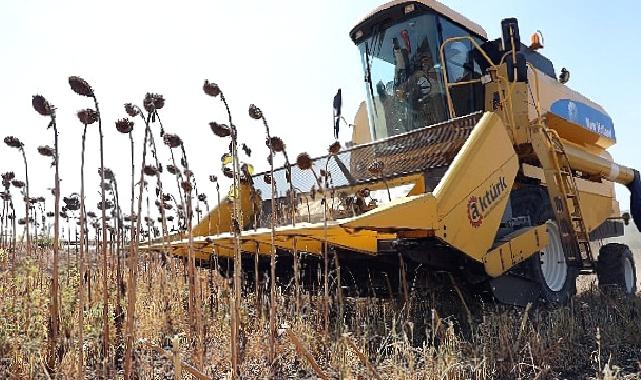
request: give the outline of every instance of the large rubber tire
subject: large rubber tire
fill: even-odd
[[[531,276],[539,285],[541,289],[541,293],[540,297],[543,302],[555,305],[561,305],[567,303],[576,293],[576,280],[578,273],[577,267],[567,264],[565,257],[557,224],[552,221],[546,222],[548,234],[548,244],[541,252],[537,253],[529,259],[529,267]]]
[[[541,290],[539,299],[544,302],[554,305],[561,305],[567,303],[576,293],[576,279],[578,275],[578,270],[576,266],[565,265],[565,277],[563,281],[548,283],[545,273],[550,274],[550,265],[542,265],[546,258],[546,251],[554,246],[558,253],[565,259],[565,255],[562,248],[558,226],[554,221],[556,217],[552,208],[547,189],[539,186],[530,186],[511,192],[511,204],[513,216],[529,216],[532,225],[540,225],[544,223],[548,224],[548,236],[549,244],[544,251],[534,255],[525,262],[526,266],[527,276],[537,283]]]
[[[633,255],[628,246],[623,244],[615,243],[610,243],[601,247],[596,268],[599,285],[602,289],[609,289],[616,288],[621,290],[626,294],[630,295],[636,293],[636,285],[637,281],[635,264]]]

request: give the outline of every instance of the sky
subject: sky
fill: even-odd
[[[114,121],[126,116],[122,105],[127,102],[141,104],[146,91],[163,94],[167,104],[160,112],[166,131],[178,134],[184,141],[200,190],[215,200],[215,190],[208,180],[210,174],[220,175],[220,159],[228,143],[213,136],[207,123],[228,121],[221,102],[204,95],[201,88],[204,78],[218,83],[228,99],[241,140],[253,149],[251,161],[259,170],[267,167],[263,125],[247,116],[248,105],[254,103],[262,109],[271,126],[272,134],[283,138],[291,155],[306,151],[313,155],[323,154],[332,142],[332,99],[338,88],[342,89],[345,116],[350,123],[365,93],[359,55],[348,34],[355,22],[383,2],[369,0],[285,1],[92,1],[0,0],[0,137],[12,135],[23,140],[27,152],[32,196],[47,195],[54,182],[50,160],[37,155],[38,145],[53,145],[53,131],[46,129],[48,121],[31,108],[31,95],[42,94],[57,107],[60,142],[61,191],[64,196],[79,189],[81,126],[75,115],[78,110],[92,106],[89,99],[75,95],[68,87],[68,75],[83,76],[95,89],[103,119],[106,166],[114,170],[122,190],[131,185],[128,138],[115,130]],[[501,18],[518,17],[523,40],[537,29],[543,32],[545,49],[541,52],[553,61],[558,73],[563,66],[572,72],[569,86],[602,105],[613,118],[619,143],[610,150],[617,162],[641,169],[641,76],[637,71],[641,57],[636,38],[641,35],[640,3],[631,1],[608,7],[597,1],[476,1],[452,0],[443,2],[485,28],[490,38],[499,37]],[[86,163],[87,209],[94,211],[98,200],[98,131],[95,125],[89,127]],[[23,180],[23,165],[18,152],[2,144],[0,148],[0,172],[12,170]],[[627,207],[629,194],[621,185],[616,189],[623,209]],[[134,137],[140,146],[145,128],[136,120]],[[168,163],[168,150],[159,146],[160,161]],[[351,140],[351,130],[342,128],[340,141]],[[127,194],[122,194],[123,204],[128,204]]]

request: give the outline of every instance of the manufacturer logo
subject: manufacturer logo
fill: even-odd
[[[481,196],[471,196],[468,201],[468,218],[471,225],[475,228],[480,227],[487,216],[494,208],[498,202],[503,196],[508,187],[504,177],[500,177],[496,183],[492,184]]]
[[[468,202],[468,216],[470,224],[475,228],[479,228],[483,221],[483,216],[480,210],[480,206],[478,202],[478,198],[474,196],[471,196]]]

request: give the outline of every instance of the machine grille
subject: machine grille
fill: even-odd
[[[478,112],[375,142],[355,146],[344,150],[334,156],[324,156],[313,159],[312,170],[301,170],[293,164],[292,171],[292,183],[296,193],[309,193],[313,187],[318,188],[315,177],[320,177],[321,170],[326,170],[331,178],[331,183],[335,189],[388,179],[437,168],[449,166],[482,116],[482,112]],[[274,178],[276,186],[276,198],[286,197],[289,189],[285,167],[274,170]],[[271,196],[271,185],[264,181],[264,172],[254,175],[253,180],[255,188],[260,194],[263,200],[269,200]]]

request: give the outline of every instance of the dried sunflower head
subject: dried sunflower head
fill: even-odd
[[[231,136],[231,129],[228,125],[224,124],[220,124],[215,122],[210,122],[210,127],[213,133],[217,136],[222,138]]]
[[[159,110],[163,108],[165,104],[165,100],[163,96],[159,94],[147,92],[143,101],[143,106],[147,112],[153,112]]]
[[[175,165],[171,164],[167,164],[166,167],[168,172],[174,175],[176,175],[180,173],[180,171]]]
[[[7,171],[9,172],[2,173],[2,178],[3,182],[9,182],[15,178],[15,173],[11,171]]]
[[[16,137],[12,136],[8,136],[4,138],[4,143],[10,147],[19,149],[23,147],[23,143]]]
[[[219,180],[218,179],[217,176],[213,175],[210,175],[209,178],[210,182],[215,183]]]
[[[81,123],[88,125],[95,123],[98,119],[98,115],[96,111],[92,109],[84,109],[77,112],[77,116]]]
[[[109,201],[105,201],[103,205],[103,202],[101,201],[97,203],[97,208],[101,210],[108,210],[113,208],[114,207],[113,203]]]
[[[335,155],[339,153],[341,148],[341,146],[339,142],[337,141],[335,142],[329,146],[328,150],[331,155]]]
[[[91,211],[88,211],[87,214],[88,217],[91,218],[96,218],[96,216],[97,216],[95,212]]]
[[[49,145],[45,145],[43,146],[39,146],[37,149],[40,155],[44,156],[45,157],[54,157],[55,155],[55,150],[51,147]]]
[[[283,152],[285,148],[285,145],[282,139],[278,137],[274,136],[266,140],[266,145],[275,152]]]
[[[130,121],[126,118],[124,118],[116,121],[115,125],[118,132],[123,133],[128,133],[132,131],[133,129],[134,123]]]
[[[203,86],[203,91],[208,95],[213,97],[217,97],[220,93],[221,92],[219,87],[217,84],[209,82],[208,80],[205,80]]]
[[[43,96],[39,95],[32,96],[32,106],[40,115],[45,116],[49,116],[53,115],[54,108]]]
[[[257,120],[262,118],[263,116],[262,112],[258,107],[253,104],[252,103],[249,107],[249,112],[248,112],[250,117]]]
[[[143,169],[144,174],[148,176],[156,176],[158,173],[158,169],[153,165],[145,165]]]
[[[110,169],[108,168],[104,168],[104,178],[108,180],[114,180],[115,178],[114,172]],[[98,173],[102,178],[103,174],[101,173],[103,173],[99,167],[98,169]]]
[[[131,118],[138,116],[140,113],[139,108],[134,105],[131,103],[125,103],[124,106],[126,112]]]
[[[21,189],[25,186],[25,183],[22,181],[15,179],[11,181],[11,184],[15,187]]]
[[[299,169],[303,170],[307,170],[312,168],[312,164],[313,162],[310,156],[305,152],[301,153],[297,156],[297,158],[296,163]]]
[[[179,136],[175,134],[166,133],[165,135],[164,133],[163,139],[164,143],[171,148],[176,148],[182,145],[183,142]]]
[[[68,81],[71,89],[79,95],[89,97],[94,97],[94,92],[91,86],[83,79],[77,76],[69,76]]]
[[[202,194],[198,194],[198,200],[202,202],[205,202],[206,200],[207,199],[205,194],[201,193]]]

